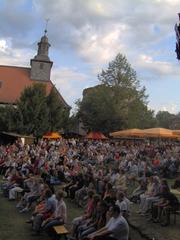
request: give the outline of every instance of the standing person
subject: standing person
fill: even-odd
[[[93,240],[128,240],[129,231],[129,227],[127,222],[123,216],[121,216],[119,207],[115,205],[116,206],[111,207],[110,211],[111,211],[112,216],[105,226],[106,227],[103,227],[97,231],[87,236],[88,239]]]

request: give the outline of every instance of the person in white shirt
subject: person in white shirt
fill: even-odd
[[[88,239],[93,240],[128,240],[129,231],[129,227],[127,222],[125,218],[120,214],[120,208],[116,205],[112,207],[111,207],[109,211],[111,211],[112,215],[112,216],[105,226],[97,231],[87,236]]]
[[[67,219],[67,209],[66,204],[63,199],[64,193],[64,192],[60,190],[60,191],[57,192],[56,196],[57,202],[55,211],[51,217],[46,220],[43,224],[43,228],[48,231],[50,229],[54,226],[65,224]]]
[[[122,191],[118,191],[117,194],[117,199],[115,204],[118,206],[119,206],[121,213],[122,216],[126,218],[129,216],[130,210],[130,203],[129,199],[126,198],[124,193]]]

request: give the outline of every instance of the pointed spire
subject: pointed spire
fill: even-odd
[[[46,19],[46,23],[44,32],[44,36],[47,36],[47,29],[48,23],[50,19],[48,19],[50,18]]]
[[[48,81],[50,80],[51,68],[53,64],[49,57],[49,47],[51,46],[48,41],[47,32],[47,27],[49,19],[47,19],[46,22],[44,33],[44,35],[43,35],[38,43],[38,48],[37,55],[32,59],[31,60],[30,65],[31,63],[31,67],[30,78],[34,80],[39,80]]]
[[[44,32],[44,36],[42,36],[40,42],[38,44],[38,52],[36,56],[35,55],[35,59],[39,60],[50,61],[48,54],[49,50],[50,45],[51,46],[48,41],[47,32],[47,28],[49,20],[50,19],[46,19],[46,23]]]

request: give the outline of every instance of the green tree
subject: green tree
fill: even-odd
[[[6,131],[7,130],[7,126],[6,115],[5,107],[0,107],[0,131]]]
[[[123,124],[123,118],[117,114],[117,109],[115,109],[115,105],[111,103],[114,101],[113,92],[111,88],[104,85],[99,85],[93,88],[89,89],[88,89],[86,93],[84,93],[83,100],[79,104],[80,111],[79,114],[85,126],[88,130],[95,131],[101,131],[105,133],[108,133],[111,129],[115,129],[118,125],[118,127]]]
[[[85,126],[91,130],[100,130],[104,132],[108,132],[126,128],[140,127],[142,128],[143,126],[148,127],[154,126],[155,122],[154,120],[153,111],[148,110],[147,105],[147,96],[144,91],[146,91],[144,87],[140,87],[139,81],[136,76],[136,72],[132,69],[130,65],[127,61],[125,57],[120,54],[118,54],[115,59],[109,63],[107,70],[102,70],[102,73],[97,76],[101,84],[92,88],[87,89],[84,91],[83,98],[79,106],[79,113],[82,119]]]
[[[21,95],[20,99],[17,102],[16,107],[12,106],[0,107],[0,130],[3,131],[17,132],[17,133],[29,135],[31,134],[37,137],[42,136],[45,132],[50,131],[57,131],[63,128],[65,128],[68,122],[70,108],[65,107],[56,89],[53,88],[48,96],[46,96],[46,90],[45,85],[41,84],[34,84],[34,85],[25,89]]]
[[[116,86],[124,88],[136,89],[139,88],[140,84],[138,79],[137,79],[135,70],[134,70],[128,62],[126,58],[126,57],[119,53],[115,58],[114,60],[109,63],[108,68],[107,70],[102,70],[101,74],[98,75],[98,78],[100,82],[108,86]]]
[[[16,128],[16,120],[17,110],[13,105],[9,105],[5,107],[0,107],[0,131],[4,131],[13,132]]]
[[[70,108],[64,107],[64,106],[61,99],[59,99],[59,96],[56,89],[54,88],[53,87],[48,97],[47,98],[47,104],[49,111],[49,118],[50,130],[53,131],[57,131],[61,129],[66,128],[66,127],[68,120],[69,116],[69,112]]]
[[[172,121],[171,125],[170,126],[171,129],[174,129],[179,130],[180,128],[180,112],[178,113],[177,113]]]
[[[167,128],[171,128],[172,122],[176,119],[176,115],[174,114],[172,114],[167,111],[159,111],[156,116],[157,122],[157,126],[160,127]]]
[[[18,112],[16,125],[17,123],[17,131],[22,134],[26,134],[30,135],[31,134],[37,137],[42,136],[45,132],[49,130],[49,110],[47,106],[46,91],[45,86],[42,84],[35,84],[31,87],[28,87],[25,89],[17,103],[17,110]]]

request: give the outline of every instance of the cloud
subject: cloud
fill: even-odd
[[[52,74],[52,78],[59,79],[57,78],[62,79],[64,80],[62,81],[84,81],[88,78],[85,74],[80,72],[76,69],[70,68],[72,69],[66,68],[57,68],[53,70]]]
[[[7,44],[6,40],[2,39],[0,39],[0,50],[1,52],[5,52],[8,47]]]
[[[173,114],[177,114],[179,110],[178,107],[179,106],[175,103],[171,102],[163,102],[165,103],[160,103],[159,105],[158,103],[155,105],[150,107],[154,109],[156,113],[159,111],[168,111],[168,112]]]
[[[173,76],[179,78],[180,74],[180,68],[178,64],[170,63],[172,62],[160,61],[154,60],[152,57],[144,54],[141,54],[137,57],[136,62],[136,66],[139,70],[144,71],[151,76],[156,79],[156,78],[161,79]]]
[[[72,49],[85,61],[96,64],[104,64],[111,60],[117,53],[121,52],[125,54],[136,55],[139,50],[147,50],[150,46],[158,43],[168,36],[174,34],[174,24],[176,20],[175,14],[178,8],[178,1],[174,1],[166,0],[166,2],[158,0],[147,1],[145,0],[113,0],[109,1],[99,0],[50,0],[33,0],[32,9],[28,12],[23,6],[27,5],[28,1],[20,1],[16,0],[12,12],[12,6],[8,1],[0,11],[0,24],[1,30],[8,38],[11,34],[13,47],[22,47],[31,48],[33,43],[29,41],[29,34],[39,26],[39,19],[43,22],[45,18],[50,18],[48,30],[49,38],[52,44],[52,46],[62,51],[65,49]],[[23,41],[19,40],[23,34]],[[13,25],[17,26],[13,30]],[[22,44],[26,41],[26,46]]]
[[[52,82],[54,83],[56,87],[65,98],[68,103],[68,104],[72,105],[74,104],[74,100],[76,100],[80,97],[80,93],[82,93],[84,86],[87,84],[88,80],[88,76],[83,73],[82,73],[75,69],[63,68],[57,68],[53,69],[51,77]]]
[[[25,65],[27,66],[31,65],[29,64],[31,57],[32,59],[33,53],[28,49],[22,49],[12,48],[12,42],[11,38],[1,38],[0,41],[0,56],[1,62],[5,65],[23,66]]]
[[[120,24],[116,24],[111,26],[111,29],[106,30],[106,32],[102,31],[102,32],[97,33],[97,31],[90,26],[85,26],[85,27],[78,38],[76,44],[75,42],[76,48],[82,58],[87,61],[96,64],[103,64],[108,62],[109,60],[114,58],[116,54],[122,50],[124,45],[119,42],[120,36],[125,30],[125,26]]]
[[[36,15],[32,13],[30,8],[26,9],[26,4],[28,4],[28,2],[24,0],[14,0],[12,1],[8,0],[1,3],[0,12],[0,27],[1,31],[0,33],[0,37],[10,37],[15,39],[17,38],[21,38],[26,39],[29,33],[33,28],[35,24],[37,19]]]
[[[53,50],[57,53],[62,52],[68,58],[74,57],[66,64],[67,68],[52,69],[52,78],[68,99],[72,103],[73,96],[78,98],[84,86],[92,85],[91,77],[86,75],[88,71],[93,76],[114,58],[119,52],[127,56],[128,60],[141,76],[142,80],[149,79],[161,79],[168,78],[173,80],[178,78],[180,74],[180,68],[175,61],[176,56],[170,53],[175,51],[175,43],[176,39],[174,29],[174,24],[178,20],[177,13],[177,9],[179,9],[179,0],[125,0],[64,0],[34,0],[30,1],[26,0],[6,0],[0,7],[0,56],[2,64],[17,65],[29,65],[29,61],[36,53],[35,41],[39,40],[43,33],[46,18],[50,18],[48,29],[48,36]],[[87,72],[71,68],[70,64],[76,67],[75,58],[77,62],[81,61]],[[57,58],[56,66],[60,66],[63,62]],[[76,64],[81,69],[80,64]]]
[[[99,0],[90,0],[86,1],[82,0],[65,0],[58,1],[54,0],[50,1],[46,0],[42,1],[34,1],[36,11],[41,15],[50,17],[51,33],[54,40],[54,44],[61,49],[65,45],[69,47],[76,48],[76,50],[82,57],[88,61],[93,59],[97,62],[97,52],[99,55],[99,61],[107,61],[108,55],[110,59],[112,54],[108,53],[113,51],[117,53],[122,48],[119,46],[126,46],[127,50],[130,44],[132,46],[131,50],[135,51],[139,48],[144,48],[148,47],[147,44],[155,44],[163,40],[168,35],[174,34],[174,29],[173,29],[176,18],[175,14],[178,6],[178,1],[173,1],[173,5],[170,1],[166,1],[165,5],[163,1],[158,1],[154,0],[150,1],[128,0],[113,0],[109,1]],[[109,40],[109,44],[104,43],[105,39]],[[128,28],[128,32],[124,30]],[[58,31],[61,34],[57,34]]]

